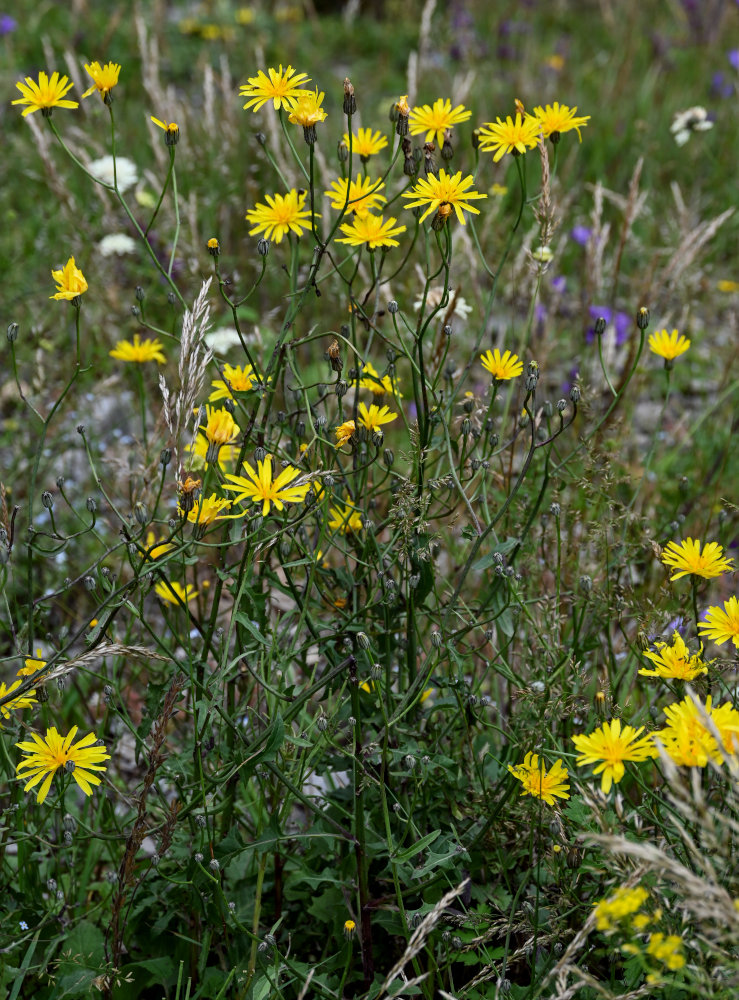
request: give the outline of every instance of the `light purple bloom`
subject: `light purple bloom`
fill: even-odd
[[[0,14],[0,37],[1,37],[13,32],[17,26],[17,21],[12,16],[2,13],[4,14]]]
[[[734,69],[739,71],[739,49],[731,49],[728,54],[728,59],[729,63]]]
[[[551,284],[552,290],[559,294],[565,293],[566,289],[566,278],[563,276],[557,276],[552,279]]]
[[[591,229],[583,225],[577,225],[570,231],[570,238],[575,242],[583,246],[587,244],[591,235]]]

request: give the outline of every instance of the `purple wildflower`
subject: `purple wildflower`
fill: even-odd
[[[576,225],[570,232],[570,238],[575,242],[583,246],[587,245],[591,235],[592,230],[584,225]]]

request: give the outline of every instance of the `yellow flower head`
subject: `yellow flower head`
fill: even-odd
[[[159,581],[155,586],[155,594],[165,603],[179,606],[188,604],[198,596],[198,592],[193,585],[189,583],[185,586],[176,581]]]
[[[344,922],[343,930],[345,937],[349,939],[353,937],[356,931],[356,924],[354,920],[349,919]]]
[[[645,952],[672,971],[676,971],[684,967],[685,961],[683,940],[678,935],[670,935],[666,936],[662,933],[657,932],[650,935]]]
[[[186,444],[185,449],[195,460],[193,464],[195,468],[202,469],[205,464],[210,444],[202,429],[199,429],[196,437],[192,444]],[[227,444],[220,447],[217,460],[218,465],[224,472],[237,457],[240,450],[240,446]]]
[[[96,61],[90,64],[85,64],[84,68],[93,81],[93,85],[82,95],[83,99],[87,97],[97,90],[104,101],[109,100],[112,89],[117,85],[121,66],[112,62],[109,62],[103,66]]]
[[[49,297],[58,300],[73,300],[88,290],[88,284],[81,270],[76,266],[74,257],[70,257],[62,270],[51,270],[52,279],[57,283],[57,293]]]
[[[377,154],[388,145],[388,139],[378,131],[373,132],[372,128],[359,128],[356,134],[352,133],[350,142],[350,137],[348,133],[343,134],[343,140],[348,148],[351,144],[352,153],[359,155],[362,162],[367,162],[370,156]]]
[[[739,714],[729,702],[714,708],[710,695],[704,703],[688,696],[681,701],[663,708],[667,721],[666,727],[653,735],[662,742],[670,758],[679,766],[694,766],[705,767],[710,759],[719,765],[723,759],[721,748],[707,722],[709,719],[719,736],[726,752],[733,754],[739,752]]]
[[[347,223],[341,225],[341,230],[345,235],[336,241],[354,246],[361,246],[366,245],[370,251],[382,247],[400,246],[398,242],[394,237],[406,231],[406,225],[396,226],[397,219],[390,217],[386,220],[381,216],[377,216],[369,212],[362,215],[356,215],[354,220],[351,224]]]
[[[470,189],[474,181],[472,174],[463,179],[461,171],[450,177],[442,167],[437,176],[430,174],[426,179],[420,179],[412,190],[403,192],[402,197],[416,199],[406,204],[406,208],[429,206],[420,218],[421,222],[442,206],[452,206],[460,223],[465,224],[463,210],[479,215],[479,209],[470,204],[470,200],[487,198],[485,194]]]
[[[498,162],[506,153],[523,154],[529,149],[533,148],[537,145],[542,128],[541,122],[535,117],[528,115],[522,115],[517,112],[514,119],[509,115],[504,122],[499,116],[495,123],[488,123],[482,126],[478,132],[479,144],[479,150],[487,152],[494,152],[494,161]]]
[[[347,499],[343,505],[337,507],[331,506],[329,509],[329,528],[334,531],[338,531],[343,534],[348,533],[357,533],[362,530],[363,524],[360,511]]]
[[[206,463],[213,464],[218,461],[218,455],[221,447],[232,444],[241,429],[227,409],[215,409],[206,404],[206,425],[202,428],[209,443],[209,447],[206,454]]]
[[[359,388],[368,389],[376,396],[380,397],[388,394],[392,394],[398,399],[402,399],[403,396],[399,389],[396,379],[387,374],[381,377],[370,361],[362,366]]]
[[[375,404],[371,404],[369,408],[362,402],[358,406],[359,418],[359,424],[371,433],[381,430],[382,426],[397,419],[398,414],[391,412],[387,406],[380,407]]]
[[[658,752],[650,737],[638,738],[644,727],[635,728],[628,726],[623,726],[618,718],[604,724],[589,735],[572,736],[572,740],[579,754],[577,761],[578,767],[594,763],[594,774],[602,773],[601,787],[604,794],[608,794],[613,783],[619,783],[625,774],[624,761],[642,761],[657,756]]]
[[[354,212],[358,216],[363,215],[372,210],[381,210],[386,198],[380,192],[385,186],[382,181],[374,181],[368,177],[363,177],[358,172],[356,181],[339,178],[331,183],[331,189],[323,192],[331,201],[331,207],[340,211]]]
[[[36,703],[35,692],[35,688],[13,698],[0,706],[0,719],[8,719],[12,711],[24,709],[31,706]],[[0,682],[0,701],[12,694],[24,682],[18,678],[8,686],[5,682]],[[27,670],[29,674],[36,671]],[[34,661],[41,663],[42,666],[44,661]],[[2,723],[0,720],[0,728],[2,728]]]
[[[595,904],[595,912],[596,926],[598,930],[608,932],[614,930],[617,924],[638,911],[648,898],[648,891],[641,887],[633,888],[618,888],[609,896]]]
[[[174,549],[174,545],[161,539],[157,540],[153,531],[149,530],[146,535],[145,546],[145,550],[144,559],[154,561],[160,558],[170,551]]]
[[[305,499],[306,494],[310,488],[310,481],[303,480],[299,469],[289,464],[274,478],[271,456],[267,456],[264,460],[258,460],[256,471],[248,462],[244,463],[245,476],[226,474],[225,479],[230,481],[223,484],[223,489],[234,493],[233,503],[247,499],[254,503],[262,503],[262,515],[267,516],[273,503],[277,511],[282,511],[286,503],[298,503]]]
[[[699,622],[698,629],[702,638],[706,638],[720,645],[731,639],[734,645],[739,649],[739,601],[736,596],[732,596],[724,604],[723,608],[716,606],[709,607],[704,621]]]
[[[37,648],[37,658],[26,658],[24,661],[24,666],[17,671],[17,677],[31,676],[46,666],[46,661],[40,658],[41,654],[41,650]]]
[[[650,350],[655,354],[663,358],[666,362],[670,362],[687,351],[692,342],[683,335],[679,335],[677,329],[673,329],[670,334],[666,329],[650,334],[648,342]]]
[[[523,764],[515,765],[508,765],[509,772],[523,784],[522,796],[530,795],[541,799],[549,805],[555,805],[555,797],[566,799],[569,798],[568,772],[564,766],[562,760],[558,759],[551,769],[547,771],[537,754],[526,753]]]
[[[271,100],[276,111],[282,107],[289,109],[292,101],[302,95],[304,91],[304,85],[310,82],[310,78],[304,73],[297,73],[289,64],[284,71],[281,63],[279,69],[269,68],[266,75],[262,70],[258,72],[256,77],[249,77],[246,85],[240,86],[240,96],[249,98],[242,108],[246,109],[250,108],[255,112]]]
[[[286,234],[293,232],[299,237],[305,229],[310,229],[310,217],[310,212],[303,209],[306,193],[298,194],[297,190],[293,189],[283,196],[279,194],[265,196],[267,204],[257,203],[255,207],[247,212],[246,218],[254,227],[248,231],[250,236],[263,231],[266,238],[279,243]]]
[[[673,642],[671,646],[663,642],[655,642],[656,651],[648,651],[643,654],[657,666],[654,670],[641,669],[637,672],[641,675],[688,681],[694,680],[697,676],[708,673],[707,665],[699,658],[703,647],[695,654],[691,656],[688,648],[679,634],[676,630],[673,634]]]
[[[433,106],[426,105],[414,107],[410,113],[409,120],[410,131],[413,136],[425,133],[425,142],[436,142],[439,146],[443,145],[446,130],[450,129],[455,125],[468,120],[473,112],[467,110],[461,105],[452,108],[451,100],[439,98],[434,102]]]
[[[335,429],[336,439],[336,447],[339,448],[349,442],[356,431],[356,425],[354,420],[350,420],[341,424]]]
[[[395,107],[399,115],[407,118],[410,114],[411,110],[407,100],[407,95],[402,95],[396,103]]]
[[[510,380],[521,375],[523,371],[523,364],[518,357],[507,349],[502,355],[497,347],[494,351],[489,350],[484,354],[480,356],[484,368],[498,381]]]
[[[259,382],[259,378],[255,373],[253,367],[249,364],[242,367],[225,364],[223,370],[224,379],[212,381],[213,390],[210,394],[209,401],[213,402],[223,398],[234,398],[234,393],[240,393],[251,391]]]
[[[102,762],[110,758],[104,745],[91,733],[74,743],[78,727],[74,725],[65,738],[53,727],[48,729],[45,738],[31,732],[31,741],[23,741],[16,744],[26,755],[16,767],[17,776],[28,781],[23,788],[27,791],[42,782],[37,794],[37,802],[43,803],[48,793],[54,774],[61,768],[70,773],[85,795],[92,795],[92,786],[100,784],[101,779],[94,773],[107,770]]]
[[[38,110],[46,117],[51,117],[53,107],[75,108],[79,106],[78,102],[63,99],[73,85],[66,75],[60,78],[59,73],[55,71],[50,78],[45,72],[40,70],[38,84],[30,77],[26,77],[25,83],[17,82],[16,86],[24,97],[12,101],[12,105],[28,105],[22,113],[23,117]]]
[[[220,498],[214,492],[209,498],[201,497],[187,514],[188,521],[197,525],[204,526],[210,525],[217,520],[224,519],[223,511],[231,507],[231,500]],[[182,516],[184,512],[182,508],[178,508],[178,512]]]
[[[534,108],[534,117],[539,121],[542,133],[545,138],[551,138],[553,142],[557,142],[561,133],[573,130],[577,131],[579,140],[581,141],[580,127],[585,127],[591,116],[576,116],[577,107],[570,108],[566,105],[554,101],[554,105],[538,106]]]
[[[290,112],[288,118],[289,122],[308,128],[322,122],[327,118],[327,114],[321,107],[325,92],[318,92],[317,87],[315,91],[304,91],[290,102]]]
[[[126,340],[119,341],[114,349],[109,352],[110,356],[126,362],[143,363],[155,361],[161,364],[167,362],[162,350],[162,343],[157,339],[149,339],[141,340],[139,334],[134,334],[133,344]]]
[[[179,140],[179,125],[175,122],[168,122],[150,115],[150,121],[165,132],[165,142],[167,146],[173,146],[177,144]]]
[[[710,542],[705,544],[702,551],[700,541],[689,538],[679,543],[671,541],[666,545],[661,557],[662,563],[677,570],[670,578],[673,581],[687,575],[695,575],[707,579],[717,577],[733,570],[733,559],[723,557],[723,547],[718,543]]]

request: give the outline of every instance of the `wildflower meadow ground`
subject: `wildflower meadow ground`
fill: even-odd
[[[0,14],[5,155],[0,263],[6,331],[0,370],[0,984],[8,998],[140,998],[551,1000],[733,998],[739,994],[739,655],[736,188],[739,9],[735,3],[641,0],[539,3],[162,3],[59,4]]]

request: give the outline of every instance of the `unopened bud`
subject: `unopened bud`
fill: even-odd
[[[19,330],[19,326],[17,322],[12,322],[8,325],[7,332],[7,339],[10,343],[14,343],[17,339]]]
[[[208,240],[207,245],[207,249],[209,254],[215,258],[219,257],[221,253],[220,243],[217,238],[213,237]]]
[[[346,115],[352,115],[356,113],[357,107],[355,96],[354,88],[349,79],[350,78],[345,78],[343,87],[344,91],[343,106],[343,113]]]
[[[575,405],[580,401],[581,395],[579,387],[576,385],[571,388],[570,393],[570,399]]]
[[[561,398],[557,402],[556,406],[559,413],[563,413],[566,408],[567,404],[565,399]]]
[[[142,526],[146,525],[149,520],[149,515],[147,507],[143,502],[139,501],[134,506],[134,515],[137,522]]]
[[[649,323],[650,317],[650,313],[647,307],[641,306],[638,311],[636,318],[636,325],[642,331],[646,329]]]
[[[163,448],[160,453],[159,462],[162,468],[166,468],[170,464],[172,456],[172,452],[170,448]]]
[[[349,149],[345,141],[342,138],[337,145],[337,155],[340,163],[344,163],[348,161],[349,155]]]
[[[602,336],[605,331],[607,324],[607,322],[605,318],[601,316],[596,319],[594,325],[594,331],[597,336]]]
[[[257,253],[262,257],[267,257],[269,253],[270,247],[270,241],[262,237],[257,244]]]
[[[339,379],[334,386],[334,391],[336,395],[339,399],[343,398],[346,394],[348,390],[348,384],[345,380]]]
[[[394,459],[394,454],[392,450],[386,447],[383,452],[383,461],[387,468],[393,467]]]
[[[438,631],[433,631],[431,634],[431,639],[432,643],[435,648],[441,648],[442,644],[442,634]]]
[[[95,513],[97,509],[97,503],[93,497],[88,497],[86,501],[86,506],[87,510],[91,513]]]
[[[42,494],[41,499],[42,504],[45,508],[50,510],[53,509],[53,498],[52,494],[48,491],[44,491]]]
[[[399,306],[396,300],[392,300],[388,303],[387,308],[388,312],[392,315],[394,315],[398,312]]]
[[[135,297],[138,302],[143,302],[145,297],[145,293],[143,287],[138,284],[135,289]]]
[[[356,640],[357,644],[361,649],[366,650],[370,648],[370,640],[366,633],[362,632],[356,633]]]

